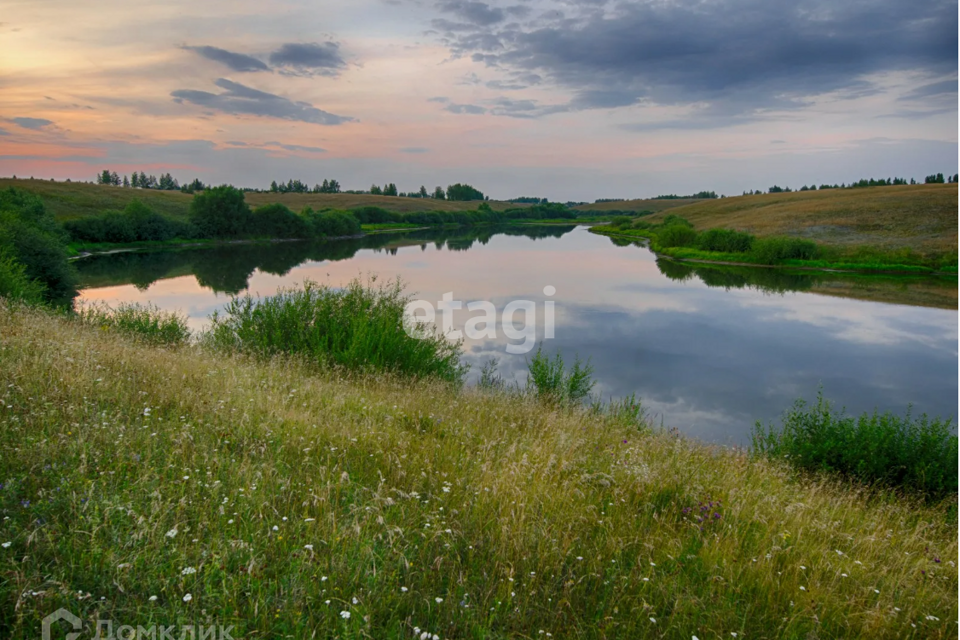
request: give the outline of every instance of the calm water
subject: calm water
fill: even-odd
[[[873,409],[902,411],[912,402],[915,412],[954,417],[958,404],[958,330],[956,282],[917,281],[907,286],[900,280],[849,280],[827,275],[788,275],[774,270],[690,268],[659,260],[644,247],[619,245],[582,227],[532,227],[523,229],[408,233],[329,244],[287,243],[265,246],[239,245],[210,249],[102,256],[77,261],[84,288],[81,298],[114,304],[123,301],[150,302],[162,308],[182,311],[198,329],[236,293],[266,296],[305,279],[337,285],[359,276],[401,277],[418,297],[436,304],[447,291],[463,302],[489,300],[500,310],[511,300],[524,299],[536,302],[538,340],[543,337],[544,300],[555,300],[555,339],[544,341],[545,349],[590,359],[603,397],[636,394],[658,419],[691,435],[726,444],[746,444],[753,422],[774,420],[799,397],[813,398],[821,384],[826,396],[854,413]],[[505,379],[524,382],[528,355],[509,355],[504,348],[522,340],[509,340],[499,326],[496,339],[468,340],[464,347],[476,378],[480,365],[495,356]],[[853,299],[837,295],[927,304],[931,307]],[[464,309],[453,316],[459,329],[474,313]],[[551,285],[557,292],[548,298],[542,291]]]

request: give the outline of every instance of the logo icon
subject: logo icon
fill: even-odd
[[[80,629],[82,629],[82,622],[80,618],[63,608],[61,608],[42,619],[42,640],[51,640],[51,626],[59,620],[66,620],[73,626],[74,632],[66,634],[66,640],[76,640],[80,635]]]

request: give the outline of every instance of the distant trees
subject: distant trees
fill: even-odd
[[[446,194],[446,199],[454,201],[461,201],[484,200],[485,198],[483,193],[470,185],[457,183],[447,187]]]
[[[159,181],[155,176],[146,174],[146,172],[141,172],[133,171],[129,178],[126,176],[121,177],[116,172],[105,169],[97,175],[96,183],[102,185],[121,186],[129,188],[133,188],[167,190],[179,190],[181,188],[177,180],[169,173],[161,174]]]
[[[316,193],[340,193],[341,189],[340,183],[334,179],[329,180],[324,178],[322,185],[315,185],[313,192]]]
[[[442,187],[436,186],[432,196],[433,199],[442,200],[446,200],[446,193]]]
[[[686,199],[715,199],[719,196],[713,191],[702,191],[689,195],[682,195],[670,194],[657,196],[652,199],[659,200]]]
[[[938,173],[933,175],[929,175],[925,177],[924,182],[926,184],[943,184],[945,181],[943,173]]]
[[[508,202],[520,204],[548,204],[549,202],[547,198],[529,197],[519,197],[508,200]],[[615,201],[612,199],[608,200],[599,200],[596,202],[609,201]]]

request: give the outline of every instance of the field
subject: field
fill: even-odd
[[[669,211],[690,221],[697,230],[722,227],[748,232],[760,237],[783,235],[801,237],[844,250],[856,247],[870,247],[886,251],[910,249],[924,256],[958,252],[958,184],[931,184],[798,192],[742,196],[704,201]],[[659,213],[647,219],[652,223],[659,222],[667,213]]]
[[[17,187],[40,195],[48,208],[61,220],[69,220],[102,213],[107,210],[122,210],[131,199],[138,198],[158,213],[178,219],[186,219],[193,196],[179,192],[137,189],[81,183],[70,183],[39,180],[0,178],[0,188]],[[245,193],[246,202],[252,207],[279,202],[298,212],[306,205],[318,209],[328,208],[347,209],[365,206],[374,206],[401,213],[427,211],[475,211],[480,201],[461,202],[356,194]],[[513,203],[489,201],[489,205],[495,210],[527,206]]]
[[[711,202],[711,200],[695,199],[639,199],[633,200],[587,204],[573,207],[575,211],[602,213],[613,211],[631,211],[635,212],[646,211],[658,212],[686,205],[704,202]]]
[[[409,638],[425,633],[444,638],[955,638],[957,634],[957,521],[955,500],[934,506],[794,473],[741,451],[701,444],[609,415],[553,408],[524,396],[320,370],[305,362],[279,358],[268,362],[206,351],[200,346],[157,348],[51,313],[0,306],[0,637],[39,637],[40,619],[63,605],[89,622],[113,619],[115,625],[233,624],[232,637]]]

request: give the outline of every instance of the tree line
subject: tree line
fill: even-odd
[[[909,179],[898,177],[893,178],[863,179],[849,183],[832,184],[810,185],[804,185],[795,191],[805,191],[836,189],[863,188],[881,186],[908,185],[914,185],[921,184],[914,178]],[[943,172],[926,176],[923,183],[930,184],[957,183],[960,177],[956,173],[952,176],[947,175],[945,179]],[[764,193],[789,193],[795,190],[788,187],[782,187],[775,185],[765,190],[745,190],[742,195],[756,195]]]
[[[117,172],[105,169],[96,176],[96,184],[134,188],[164,190],[168,191],[179,190],[186,193],[192,193],[203,190],[207,187],[203,182],[196,178],[191,182],[181,186],[177,180],[169,173],[162,174],[159,179],[154,175],[149,175],[145,172],[134,171],[129,177],[125,175],[121,176]]]

